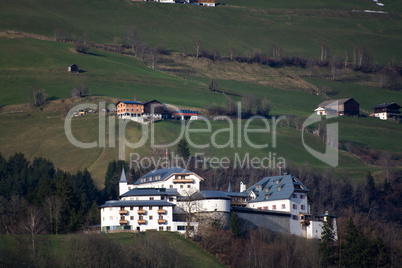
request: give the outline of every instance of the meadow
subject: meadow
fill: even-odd
[[[351,81],[329,81],[323,76],[305,77],[305,69],[279,68],[243,63],[216,63],[209,60],[190,57],[180,59],[173,53],[173,63],[167,63],[164,57],[154,70],[134,57],[92,49],[87,54],[77,53],[72,44],[24,38],[11,38],[2,32],[0,36],[0,78],[1,84],[0,105],[7,114],[0,114],[0,152],[6,156],[22,151],[30,160],[38,156],[49,158],[60,168],[72,171],[88,168],[94,175],[98,185],[102,186],[107,164],[118,157],[118,148],[111,145],[107,133],[105,148],[80,149],[69,143],[64,132],[65,109],[51,108],[56,105],[69,107],[66,103],[73,89],[82,84],[89,86],[89,96],[83,102],[105,101],[109,104],[118,99],[144,101],[154,99],[181,107],[204,109],[214,105],[225,106],[227,95],[211,91],[207,88],[212,77],[223,91],[232,93],[234,101],[239,101],[241,95],[251,93],[259,99],[266,97],[272,102],[271,115],[277,118],[282,115],[296,115],[302,120],[312,114],[317,105],[325,99],[314,91],[325,87],[329,89],[328,97],[335,98],[354,97],[364,110],[371,111],[371,107],[382,102],[401,102],[401,93]],[[266,54],[273,43],[282,45],[284,55],[319,58],[321,44],[330,44],[331,55],[341,55],[363,45],[369,50],[375,63],[388,64],[393,58],[397,63],[400,59],[401,28],[401,15],[396,2],[384,2],[386,14],[351,13],[352,9],[374,9],[372,1],[346,1],[328,2],[313,0],[301,3],[294,1],[230,0],[213,8],[184,5],[169,5],[102,0],[94,1],[63,0],[55,2],[49,0],[23,1],[1,1],[0,6],[0,30],[14,30],[52,37],[54,30],[61,29],[79,40],[85,32],[93,42],[113,44],[113,38],[124,44],[126,28],[134,25],[142,40],[152,46],[161,45],[171,52],[182,52],[184,46],[191,55],[194,40],[201,40],[204,50],[216,49],[225,57],[230,47],[235,48],[239,56],[250,55],[257,49]],[[400,124],[368,118],[338,118],[341,143],[349,141],[364,148],[400,152],[402,148],[398,138],[402,130]],[[200,151],[210,156],[234,158],[235,154],[265,157],[271,153],[284,157],[290,164],[302,165],[307,163],[316,168],[323,169],[327,166],[309,154],[301,142],[301,132],[281,125],[276,135],[278,146],[256,149],[244,143],[241,147],[210,148]],[[79,140],[87,142],[98,141],[98,115],[89,115],[73,120],[73,132]],[[353,156],[341,151],[339,166],[335,169],[339,174],[346,173],[357,180],[362,179],[368,170],[376,172],[381,169],[367,166]],[[180,129],[178,121],[156,122],[154,134],[159,144],[167,144],[176,138]],[[42,109],[29,107],[30,89],[33,85],[45,89],[49,103]],[[212,121],[211,132],[199,133],[193,137],[195,144],[211,143],[211,133],[229,127],[226,121]],[[126,136],[132,142],[139,141],[142,128],[131,122],[126,129]],[[143,147],[125,152],[124,156],[127,160],[130,153],[135,152],[143,156],[157,154],[148,142]],[[249,139],[258,144],[272,141],[272,132],[266,134],[252,133]],[[322,152],[325,145],[311,134],[305,133],[308,145]],[[220,132],[215,137],[219,144],[226,144],[229,133]],[[67,67],[74,63],[79,66],[80,74],[68,74]],[[193,122],[192,127],[205,128],[205,122]],[[262,122],[252,122],[258,128],[263,128]],[[191,147],[193,156],[199,151]],[[23,113],[9,114],[13,110]]]
[[[0,29],[21,31],[52,36],[55,29],[62,29],[72,36],[79,38],[86,32],[93,41],[100,43],[113,43],[114,37],[120,37],[124,43],[126,29],[130,26],[135,26],[143,40],[151,46],[161,45],[169,50],[179,52],[185,47],[191,52],[194,40],[200,40],[204,48],[210,50],[216,49],[223,55],[227,55],[230,47],[235,48],[240,56],[259,48],[267,53],[272,44],[277,43],[281,45],[285,55],[302,56],[307,58],[319,56],[321,44],[325,43],[331,46],[332,55],[342,55],[345,50],[352,51],[354,47],[365,47],[373,54],[374,62],[389,63],[394,56],[400,61],[401,26],[400,1],[387,1],[382,9],[370,1],[340,1],[332,2],[313,0],[301,3],[294,1],[255,1],[233,0],[214,8],[210,8],[188,5],[164,5],[153,3],[101,0],[95,1],[63,0],[55,2],[49,0],[23,1],[1,1],[0,6]],[[378,14],[351,12],[355,9],[361,10],[370,9],[392,11],[388,14]],[[242,6],[240,8],[227,5]]]

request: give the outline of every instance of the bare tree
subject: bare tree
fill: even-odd
[[[76,88],[72,90],[71,93],[71,98],[81,98],[81,92]]]
[[[152,69],[155,69],[156,65],[156,64],[159,60],[160,59],[159,54],[157,51],[157,49],[153,48],[154,49],[150,49],[149,52],[148,56],[151,66]]]
[[[33,258],[35,259],[36,249],[36,238],[39,233],[43,230],[42,217],[41,211],[36,207],[30,206],[29,208],[28,206],[27,217],[24,228],[31,235],[32,247]]]
[[[188,50],[186,46],[183,46],[181,55],[184,57],[187,57],[188,55]]]
[[[261,100],[258,110],[258,114],[266,117],[270,115],[269,114],[271,109],[271,101],[265,97]]]
[[[230,115],[234,115],[236,112],[237,108],[234,101],[231,97],[228,97],[226,102],[227,114]]]
[[[216,81],[212,78],[210,81],[209,88],[211,91],[216,91],[218,90],[218,86]]]
[[[139,57],[144,64],[145,60],[147,57],[149,53],[147,52],[149,52],[149,48],[147,44],[142,42],[137,44],[137,53],[138,59]]]
[[[270,57],[274,59],[273,60],[277,62],[280,61],[280,60],[282,56],[282,49],[280,45],[276,43],[272,45],[269,52],[270,52]]]
[[[196,213],[198,213],[200,209],[200,205],[199,200],[200,195],[199,191],[195,191],[187,190],[189,191],[185,191],[184,195],[180,198],[180,202],[177,202],[177,205],[182,211],[185,215],[186,221],[186,230],[185,235],[187,239],[190,235],[190,231],[192,219],[195,217]]]
[[[55,41],[60,42],[66,42],[68,39],[68,33],[62,29],[55,29],[54,32],[53,31]]]
[[[43,105],[44,103],[45,105],[45,101],[46,97],[45,94],[45,90],[34,85],[31,88],[31,97],[33,104],[33,105],[38,107]]]
[[[126,29],[125,44],[128,48],[131,48],[131,51],[134,56],[138,55],[137,54],[137,44],[141,42],[140,41],[139,35],[135,27],[136,26],[131,25]]]
[[[383,88],[386,88],[388,85],[388,74],[386,69],[384,68],[383,68],[379,71],[378,75],[379,79],[379,86]]]
[[[57,233],[58,222],[60,217],[61,207],[62,201],[60,197],[56,196],[50,196],[45,199],[44,206],[49,222],[50,229],[52,234],[54,233],[54,226],[55,228],[56,235]]]
[[[329,66],[331,70],[332,78],[332,80],[335,80],[336,78],[337,64],[337,60],[336,56],[332,56],[330,62],[329,61]]]
[[[229,47],[229,57],[232,62],[235,58],[236,54],[236,50],[235,49],[231,47],[230,49]]]
[[[114,52],[118,52],[122,49],[121,48],[120,46],[122,41],[120,37],[116,36],[113,39],[114,48]]]
[[[196,57],[198,58],[200,54],[202,46],[201,41],[197,40],[195,40],[193,45],[194,51],[195,49]]]
[[[241,100],[242,105],[242,109],[244,114],[246,117],[251,115],[255,106],[256,98],[251,94],[246,94],[242,96],[242,102]]]
[[[330,47],[326,44],[322,44],[321,46],[320,63],[321,64],[323,64],[327,62],[330,56]]]
[[[308,74],[310,78],[313,74],[316,64],[316,60],[314,59],[309,59],[306,64],[307,70],[308,68]]]
[[[220,54],[217,50],[213,50],[212,53],[214,62],[215,61],[220,59]]]
[[[345,50],[343,58],[344,60],[344,66],[345,68],[348,67],[349,63],[349,54],[347,50]]]

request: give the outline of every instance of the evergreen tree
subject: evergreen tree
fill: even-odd
[[[184,138],[182,139],[181,139],[177,146],[177,152],[176,150],[177,155],[183,157],[183,158],[187,158],[191,155],[190,154],[189,146],[187,142]]]
[[[117,161],[115,160],[109,163],[105,178],[105,182],[104,199],[107,200],[112,200],[117,199],[119,187],[118,187],[121,174],[123,166],[124,166],[125,171],[129,171],[128,165],[125,161],[121,160]],[[129,176],[127,179],[130,180]]]
[[[327,267],[331,265],[335,264],[335,234],[333,226],[333,222],[331,218],[327,217],[327,219],[324,223],[322,228],[323,230],[321,234],[321,241],[319,247],[319,251],[321,255],[321,264],[323,267]]]
[[[345,267],[370,267],[374,265],[375,252],[373,247],[370,242],[367,238],[362,231],[358,231],[351,217],[346,224],[345,237],[345,242],[342,248],[341,265]]]
[[[232,211],[231,216],[229,226],[230,229],[233,234],[236,238],[239,238],[241,235],[241,231],[239,226],[238,219],[237,215],[233,212]]]

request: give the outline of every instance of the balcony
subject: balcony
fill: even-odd
[[[166,220],[164,219],[158,219],[158,224],[165,224],[166,222]]]
[[[138,212],[136,213],[141,214],[146,214],[146,211],[144,210],[138,210]]]
[[[310,220],[308,219],[300,219],[300,223],[305,225],[309,225],[310,224]]]
[[[119,220],[119,224],[127,224],[128,221],[126,220]]]
[[[119,214],[122,215],[126,215],[128,213],[127,210],[119,210]]]
[[[139,219],[141,220],[138,220],[138,224],[145,224],[146,222],[147,221],[143,219]]]
[[[159,214],[165,214],[166,212],[166,210],[162,209],[158,209],[157,212]]]
[[[173,179],[173,183],[193,183],[194,180],[192,179]]]

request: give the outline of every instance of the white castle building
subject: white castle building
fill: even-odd
[[[152,171],[141,177],[133,184],[128,184],[124,170],[121,175],[119,186],[119,200],[111,200],[100,206],[101,214],[101,224],[102,232],[109,232],[127,230],[146,231],[150,230],[165,231],[176,231],[184,234],[187,228],[192,231],[197,231],[200,222],[204,222],[207,218],[214,221],[218,221],[227,226],[231,212],[235,212],[239,218],[246,220],[257,226],[261,225],[271,230],[293,234],[309,238],[320,238],[323,224],[327,217],[336,218],[328,213],[313,218],[310,212],[310,206],[307,196],[308,190],[298,179],[290,175],[267,177],[248,188],[241,182],[240,192],[232,192],[230,184],[228,191],[200,191],[200,183],[203,179],[195,173],[179,167],[171,167]]]

